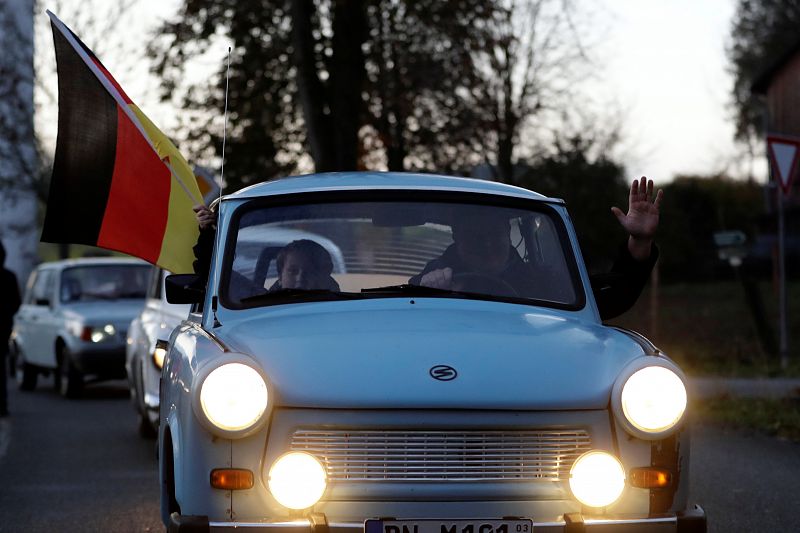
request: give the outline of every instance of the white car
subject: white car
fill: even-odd
[[[40,264],[31,274],[28,280],[20,309],[15,316],[10,345],[10,352],[16,371],[19,387],[23,390],[34,390],[39,374],[54,373],[56,387],[64,397],[80,397],[85,380],[125,379],[125,341],[129,323],[142,309],[150,266],[141,260],[122,258],[81,258]]]
[[[165,287],[169,301],[194,304],[188,317],[171,335],[162,374],[159,439],[162,518],[169,531],[258,531],[280,533],[509,533],[601,531],[706,531],[703,509],[689,503],[689,440],[685,378],[678,366],[639,334],[603,324],[564,202],[499,183],[428,175],[353,172],[299,177],[263,183],[222,198],[219,208],[219,233],[207,284],[192,275],[168,276]],[[321,235],[341,249],[347,271],[333,274],[336,289],[298,288],[276,290],[239,259],[255,225],[266,239],[270,231],[301,230]],[[475,233],[496,235],[470,250],[460,250],[467,225]],[[455,254],[464,263],[488,267],[443,267]],[[422,272],[437,274],[441,286],[421,282]]]
[[[174,328],[178,326],[189,314],[189,306],[185,304],[171,304],[167,302],[163,288],[164,279],[169,272],[157,267],[152,267],[152,271],[149,279],[145,304],[140,313],[130,324],[128,331],[125,361],[125,366],[133,404],[137,414],[139,435],[146,438],[153,438],[157,435],[159,400],[159,382],[165,354],[164,348],[159,346],[159,341],[166,342]]]

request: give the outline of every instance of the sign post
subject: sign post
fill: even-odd
[[[779,308],[779,320],[780,338],[779,347],[781,368],[785,370],[788,366],[788,340],[787,317],[785,258],[784,195],[789,192],[796,170],[800,153],[800,139],[788,136],[767,134],[768,153],[774,170],[773,176],[777,176],[780,187],[777,187],[778,235]]]

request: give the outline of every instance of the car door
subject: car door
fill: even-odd
[[[35,309],[33,304],[34,298],[34,293],[33,288],[39,276],[40,269],[35,269],[30,275],[26,283],[21,305],[17,313],[14,318],[14,342],[21,353],[28,360],[28,353],[35,351],[35,346],[32,345],[33,341],[30,332]]]
[[[31,288],[30,300],[26,302],[25,312],[27,319],[26,334],[24,352],[27,362],[43,367],[54,368],[56,364],[54,349],[55,343],[55,308],[57,304],[55,291],[57,270],[50,268],[41,268],[38,272]]]

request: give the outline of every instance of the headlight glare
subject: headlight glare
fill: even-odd
[[[648,433],[660,433],[668,430],[677,424],[684,414],[687,403],[686,389],[680,377],[670,369],[660,366],[648,366],[637,371],[630,376],[624,384],[621,394],[621,405],[625,418],[638,430]]]
[[[603,451],[593,450],[582,455],[576,460],[571,469],[569,482],[573,495],[584,505],[597,508],[612,505],[621,495],[625,486],[625,470],[615,456]]]
[[[268,393],[266,384],[259,372],[247,365],[240,363],[230,363],[222,365],[210,372],[202,383],[199,397],[201,409],[208,420],[215,426],[220,429],[233,432],[246,430],[257,423],[267,408],[268,402]]]
[[[303,452],[289,452],[278,458],[273,464],[269,471],[268,482],[269,488],[274,498],[282,505],[288,508],[298,510],[311,507],[321,498],[326,488],[326,476],[324,467],[314,456]]]

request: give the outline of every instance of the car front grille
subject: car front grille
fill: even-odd
[[[292,450],[310,452],[324,463],[329,480],[344,482],[385,481],[527,481],[567,479],[569,468],[577,457],[591,448],[591,439],[584,429],[565,429],[561,428],[509,431],[444,430],[440,431],[313,430],[309,429],[297,429],[292,436]]]

